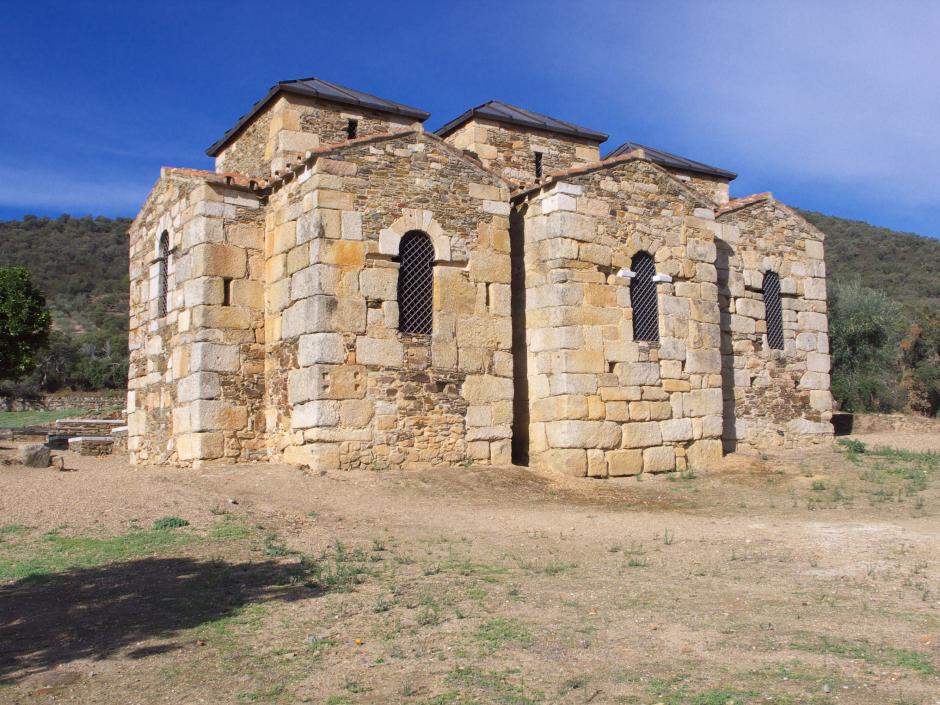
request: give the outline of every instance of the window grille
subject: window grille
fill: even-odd
[[[158,295],[158,316],[163,317],[167,315],[168,307],[168,296],[169,292],[168,281],[169,245],[169,237],[168,232],[164,231],[160,238],[159,245],[159,265],[158,284],[159,288]]]
[[[432,243],[427,235],[419,231],[410,231],[402,238],[399,249],[400,263],[398,282],[399,328],[402,333],[431,334],[433,315],[433,268],[434,252]]]
[[[358,121],[354,119],[349,119],[347,122],[346,132],[347,134],[347,139],[351,140],[357,138],[358,128]]]
[[[541,179],[543,175],[543,153],[536,151],[534,153],[534,159],[535,179]]]
[[[644,252],[639,252],[633,258],[631,267],[635,274],[630,283],[630,297],[633,310],[633,328],[635,341],[659,341],[658,318],[658,310],[656,284],[653,280],[656,270],[652,256]]]
[[[782,313],[779,276],[775,272],[769,271],[764,274],[763,285],[763,299],[765,307],[765,314],[768,344],[773,349],[784,349],[784,343]]]

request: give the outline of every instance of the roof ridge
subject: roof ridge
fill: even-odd
[[[716,217],[768,200],[772,201],[774,200],[772,192],[766,191],[753,194],[749,196],[732,199],[716,211]]]
[[[575,123],[550,116],[497,99],[491,99],[467,110],[435,131],[438,136],[444,136],[465,123],[475,116],[555,133],[568,135],[599,143],[606,141],[609,135],[593,129],[581,126]]]
[[[690,187],[647,156],[639,149],[626,154],[551,173],[539,183],[520,189],[510,194],[510,201],[515,198],[541,189],[558,182],[564,177],[580,175],[607,168],[631,161],[643,161],[650,165],[686,192],[711,208],[715,208],[716,204],[705,195],[697,190]]]
[[[637,142],[628,140],[617,147],[604,157],[609,158],[632,152],[638,149],[644,150],[652,161],[656,162],[665,167],[670,168],[701,173],[731,180],[737,177],[736,173],[661,149],[641,144]]]

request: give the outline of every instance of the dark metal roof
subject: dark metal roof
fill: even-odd
[[[214,157],[234,137],[277,95],[283,92],[315,97],[331,102],[355,106],[408,117],[423,122],[429,117],[429,113],[420,109],[387,100],[314,77],[280,82],[274,85],[263,98],[254,104],[248,113],[240,117],[234,126],[223,135],[223,137],[206,150],[207,155]]]
[[[530,111],[498,101],[493,100],[472,108],[436,131],[439,136],[444,136],[474,117],[479,117],[566,135],[574,136],[600,143],[608,140],[608,135],[597,131]]]
[[[631,142],[626,142],[605,156],[604,160],[624,155],[641,149],[649,160],[666,168],[694,172],[732,180],[736,178],[737,174],[720,168],[711,166],[660,150]]]

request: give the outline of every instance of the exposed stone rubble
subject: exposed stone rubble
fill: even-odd
[[[728,201],[726,177],[666,169],[638,150],[600,161],[597,140],[473,118],[441,137],[424,131],[419,120],[294,95],[274,95],[265,108],[216,147],[217,173],[165,168],[130,230],[131,294],[127,447],[133,462],[191,464],[260,460],[286,461],[328,470],[522,462],[575,475],[602,477],[708,468],[729,448],[798,445],[831,437],[823,235],[769,195]],[[433,245],[433,324],[429,335],[399,330],[400,242],[416,230]],[[641,250],[654,256],[660,339],[634,341],[629,278],[621,274]],[[784,350],[768,349],[760,286],[766,271],[778,273],[783,296]],[[543,178],[533,176],[533,151],[543,151]],[[357,121],[359,137],[346,140],[350,115]],[[169,237],[170,256],[161,257],[161,234]]]

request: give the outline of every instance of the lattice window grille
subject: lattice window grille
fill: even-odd
[[[784,346],[783,326],[779,276],[774,272],[765,272],[763,283],[763,299],[765,307],[765,316],[769,348],[782,350]]]
[[[400,265],[398,283],[399,329],[403,333],[431,334],[433,318],[433,270],[434,252],[432,243],[426,234],[416,231],[408,232],[402,239],[399,248]]]
[[[631,267],[634,274],[630,284],[630,297],[633,310],[633,319],[634,341],[650,341],[654,342],[659,340],[658,317],[658,309],[656,285],[653,279],[656,273],[654,260],[649,254],[641,252],[634,256]]]
[[[158,316],[163,317],[167,315],[169,290],[168,280],[169,258],[170,254],[169,249],[169,236],[166,231],[160,236],[159,247],[159,262],[158,283],[159,287],[158,296]]]

